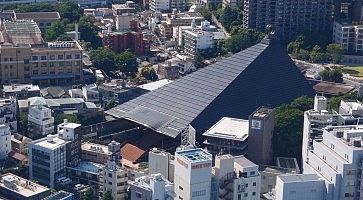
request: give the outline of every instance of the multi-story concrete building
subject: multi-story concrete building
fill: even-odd
[[[334,0],[334,19],[338,21],[357,22],[361,21],[363,20],[362,9],[363,5],[363,1],[361,0],[353,0],[355,1],[349,0]]]
[[[315,139],[308,155],[308,160],[303,161],[304,173],[315,173],[325,180],[327,194],[326,195],[326,199],[357,199],[362,198],[362,181],[361,179],[362,173],[361,169],[363,156],[363,151],[362,147],[363,127],[362,125],[348,125],[344,126],[328,126],[323,129],[322,139],[320,140]]]
[[[120,15],[127,13],[136,13],[135,3],[132,1],[126,1],[126,3],[124,4],[112,4],[113,15],[115,16]]]
[[[363,53],[363,25],[355,25],[347,23],[344,23],[334,22],[333,31],[333,39],[335,43],[340,44],[343,49],[346,53]]]
[[[81,146],[81,154],[82,160],[86,160],[86,161],[104,164],[111,158],[111,152],[108,151],[108,147],[105,145],[97,144],[95,143],[83,142]]]
[[[0,127],[0,160],[6,159],[11,150],[11,135],[9,127],[7,125],[1,124]]]
[[[174,178],[174,156],[167,152],[157,149],[158,148],[153,148],[150,152],[149,150],[149,155],[148,159],[149,161],[148,165],[149,169],[149,175],[156,174],[160,174],[166,179],[172,182],[173,182]]]
[[[17,131],[17,102],[15,98],[11,97],[9,98],[1,98],[0,101],[0,124],[4,124],[7,125],[12,133],[16,133]]]
[[[82,54],[83,50],[77,41],[62,41],[46,43],[42,39],[40,30],[35,22],[30,20],[23,20],[21,21],[9,21],[3,22],[1,26],[0,49],[1,58],[0,59],[0,67],[1,71],[0,78],[0,83],[4,84],[15,83],[54,84],[52,85],[68,84],[73,83],[82,79]]]
[[[246,28],[256,29],[264,33],[268,24],[273,26],[278,37],[283,40],[287,41],[292,39],[304,31],[315,32],[331,31],[332,21],[333,0],[318,0],[314,1],[308,0],[297,0],[293,1],[287,0],[264,0],[260,1],[256,0],[244,0],[243,3],[244,7],[243,18],[243,26]]]
[[[134,200],[160,199],[167,200],[173,200],[175,197],[174,188],[174,184],[170,182],[166,179],[160,174],[152,174],[152,175],[140,177],[140,178],[135,179],[135,181],[131,182],[130,187],[131,199]]]
[[[248,152],[246,157],[253,162],[257,164],[270,164],[272,157],[272,138],[274,129],[275,121],[275,110],[270,108],[264,107],[260,107],[254,112],[250,115],[249,119],[248,148]]]
[[[166,18],[165,22],[162,22],[160,26],[160,31],[161,35],[168,39],[173,37],[173,27],[184,26],[190,26],[193,21],[196,24],[200,24],[204,19],[203,17],[195,13],[186,12],[184,13],[179,13],[174,10],[172,14],[168,14],[168,16]]]
[[[176,199],[210,199],[211,195],[211,182],[212,160],[212,155],[205,150],[197,148],[189,149],[177,151],[175,154],[175,168],[174,179],[175,191],[176,195]]]
[[[275,190],[276,190],[275,199],[278,200],[286,200],[290,199],[299,200],[319,200],[326,199],[326,194],[325,189],[324,180],[315,174],[291,174],[287,175],[279,175],[277,178]]]
[[[29,144],[29,174],[30,178],[50,187],[53,188],[55,184],[57,179],[66,176],[66,169],[67,165],[72,166],[78,164],[80,160],[80,146],[80,134],[81,130],[80,128],[81,124],[70,123],[69,124],[65,118],[64,123],[58,125],[56,135],[49,135],[45,138],[40,139],[34,141]]]
[[[15,84],[11,85],[3,85],[3,95],[8,98],[14,96],[12,97],[16,97],[18,99],[26,99],[31,97],[40,96],[40,89],[38,85],[26,84]]]
[[[29,138],[17,133],[13,133],[11,137],[11,145],[12,151],[14,151],[24,155],[27,155],[28,153],[28,146],[29,144],[32,140]]]
[[[191,30],[186,30],[184,40],[185,40],[184,49],[185,53],[189,56],[194,57],[196,53],[200,50],[208,49],[213,47],[213,34],[209,32],[205,31]]]
[[[82,92],[83,98],[84,98],[86,102],[91,102],[98,103],[100,101],[100,97],[99,92],[97,86],[97,84],[93,83],[95,84],[90,84],[82,87]]]
[[[233,155],[233,156],[244,155],[247,153],[248,138],[249,130],[249,120],[247,120],[232,118],[224,117],[213,126],[204,133],[202,134],[207,138],[204,142],[208,151],[214,155],[222,153],[227,153]]]
[[[113,32],[111,33],[103,36],[103,37],[102,41],[104,46],[106,46],[116,53],[120,53],[128,49],[137,55],[143,55],[150,50],[147,42],[143,39],[143,34],[138,32]]]
[[[45,198],[51,194],[50,189],[41,185],[23,178],[14,174],[8,173],[1,175],[0,190],[0,199],[4,199],[25,200],[37,200]]]
[[[211,199],[232,199],[239,200],[237,199],[250,200],[260,200],[260,186],[261,178],[258,170],[258,166],[247,159],[243,156],[239,156],[235,157],[230,155],[220,155],[215,157],[215,167],[213,167],[213,175],[216,185],[218,185],[219,190],[211,192],[214,194]]]
[[[28,130],[31,135],[45,135],[52,134],[54,131],[54,117],[52,117],[52,110],[49,108],[42,106],[33,106],[29,108],[28,117]]]
[[[60,20],[60,16],[58,12],[27,12],[23,13],[15,13],[14,18],[14,20],[30,20],[28,19],[34,20],[37,24],[42,33],[44,33],[51,27],[53,23],[59,20]]]
[[[192,4],[192,1],[190,0],[170,0],[170,8],[171,10],[175,9],[179,11],[185,11],[189,9]]]
[[[149,2],[149,6],[150,10],[155,11],[153,12],[160,11],[166,11],[170,10],[170,1],[168,0],[150,0]]]

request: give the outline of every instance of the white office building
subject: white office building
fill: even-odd
[[[0,127],[0,160],[7,158],[8,153],[11,151],[11,136],[10,129],[7,125],[1,124]]]
[[[180,150],[175,153],[175,168],[174,181],[174,190],[176,194],[176,199],[184,199],[203,200],[210,199],[211,189],[211,183],[212,161],[212,155],[205,150],[198,148],[194,148],[192,149]]]
[[[54,117],[52,117],[52,110],[49,108],[42,106],[33,106],[29,108],[28,119],[28,131],[33,135],[45,135],[52,134],[54,131]]]
[[[215,165],[213,168],[214,185],[218,185],[218,190],[212,190],[212,199],[222,199],[245,200],[259,200],[260,198],[261,177],[258,170],[258,166],[243,156],[221,155],[215,157]]]
[[[327,199],[331,200],[350,199],[363,199],[363,194],[360,190],[363,190],[362,176],[363,152],[362,144],[363,145],[363,125],[348,125],[346,126],[329,126],[323,129],[322,140],[313,140],[313,144],[308,155],[308,159],[303,163],[304,169],[304,173],[315,173],[325,180],[327,195]]]
[[[363,51],[363,25],[356,25],[345,23],[334,22],[333,31],[333,41],[336,43],[341,45],[343,49],[347,52],[356,53],[362,53]]]
[[[150,0],[149,3],[150,10],[155,12],[158,11],[166,11],[170,10],[170,1],[168,0]]]
[[[129,198],[132,200],[144,200],[148,199],[157,200],[155,199],[164,200],[174,200],[175,196],[174,189],[174,184],[167,180],[160,174],[154,174],[147,176],[143,176],[139,178],[138,177],[135,181],[131,183],[130,188],[131,197]]]
[[[71,165],[75,164],[79,161],[80,157],[80,138],[78,128],[82,125],[74,123],[68,123],[66,119],[63,123],[58,125],[57,130],[57,134],[53,135],[48,135],[44,138],[30,142],[28,147],[29,151],[28,155],[29,157],[29,173],[30,179],[35,180],[44,185],[54,188],[56,182],[58,178],[64,177],[66,174],[66,168],[67,164]]]
[[[278,200],[321,200],[325,199],[325,187],[324,180],[319,177],[318,175],[314,174],[289,174],[285,175],[279,175],[277,178],[276,185],[275,190],[276,188],[276,194],[275,199]]]
[[[154,148],[150,151],[149,152],[148,156],[149,164],[148,162],[149,171],[149,175],[156,174],[160,174],[166,179],[172,182],[173,182],[174,178],[174,156],[167,152],[157,149],[158,148]]]
[[[185,31],[184,42],[184,49],[186,54],[192,57],[194,57],[198,50],[208,49],[213,47],[213,34],[209,32],[205,31],[197,30],[187,30]]]

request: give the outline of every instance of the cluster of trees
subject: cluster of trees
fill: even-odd
[[[294,99],[291,103],[282,105],[276,108],[274,136],[273,137],[273,148],[274,156],[293,157],[298,158],[298,160],[301,160],[301,149],[303,133],[303,129],[304,111],[308,110],[313,108],[314,100],[311,98],[305,96]]]
[[[109,49],[107,48],[100,47],[90,52],[90,58],[93,64],[96,68],[101,69],[108,73],[112,71],[119,70],[123,73],[129,76],[134,77],[138,71],[138,64],[136,58],[136,56],[130,51],[125,51],[119,54],[116,54]]]
[[[243,17],[243,8],[239,6],[232,8],[228,6],[224,8],[221,7],[219,8],[213,12],[216,17],[218,20],[224,27],[227,31],[231,31],[233,28],[233,27],[242,25]]]
[[[154,68],[150,65],[151,66],[146,66],[141,69],[140,75],[148,80],[154,81],[158,79],[158,77]]]
[[[363,97],[358,94],[357,92],[352,92],[354,93],[342,94],[338,94],[338,95],[333,97],[329,99],[328,105],[330,110],[334,110],[338,111],[339,109],[340,104],[341,100],[356,100],[363,101]]]
[[[225,47],[229,52],[236,53],[260,42],[265,36],[265,34],[252,29],[247,29],[241,27],[241,26],[237,26],[232,28],[230,37],[226,39],[225,43]]]
[[[327,39],[323,39],[323,37],[319,35],[303,34],[298,36],[296,40],[288,44],[287,49],[288,53],[294,58],[302,60],[309,61],[316,63],[327,62],[332,62],[336,64],[340,62],[343,51],[342,47],[338,44],[330,43]]]
[[[337,69],[330,70],[332,69],[326,69],[320,72],[319,74],[321,77],[323,81],[327,81],[331,82],[342,83],[343,81],[343,75],[342,70],[337,68]]]

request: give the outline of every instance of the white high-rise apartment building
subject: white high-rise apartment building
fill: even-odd
[[[323,129],[322,140],[313,140],[312,148],[309,150],[308,159],[303,163],[304,169],[304,173],[315,173],[325,180],[327,194],[326,199],[333,200],[342,200],[340,199],[348,200],[363,199],[363,184],[362,180],[363,174],[362,170],[363,162],[363,125],[347,125],[345,126],[328,126]]]
[[[185,31],[184,42],[184,49],[186,54],[192,57],[194,57],[198,50],[208,49],[213,47],[213,33],[205,31],[197,30],[187,30]]]
[[[8,153],[11,151],[11,136],[10,129],[7,125],[1,124],[0,127],[0,160],[7,158]]]
[[[155,11],[153,12],[160,11],[165,11],[170,10],[170,1],[168,0],[150,0],[149,4],[150,6],[150,10]]]
[[[205,150],[198,148],[194,148],[192,149],[180,150],[175,153],[175,164],[174,185],[174,190],[176,194],[176,199],[185,200],[203,200],[210,199],[211,189],[211,183],[212,161],[212,155]]]
[[[334,22],[333,31],[333,41],[341,45],[343,49],[347,52],[358,53],[363,53],[363,25],[356,25],[344,23]]]
[[[49,108],[42,106],[34,106],[29,108],[28,119],[28,129],[30,133],[35,135],[38,134],[45,135],[52,134],[54,131],[54,117],[52,117],[52,110]]]
[[[213,169],[213,174],[218,186],[219,190],[211,192],[214,194],[211,199],[222,199],[245,200],[260,200],[261,178],[260,174],[258,170],[258,166],[243,156],[220,155],[215,157],[215,166]]]

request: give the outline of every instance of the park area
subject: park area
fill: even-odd
[[[350,74],[352,76],[359,77],[363,77],[363,66],[353,66],[349,67],[344,67],[342,68],[342,72],[345,73]]]

